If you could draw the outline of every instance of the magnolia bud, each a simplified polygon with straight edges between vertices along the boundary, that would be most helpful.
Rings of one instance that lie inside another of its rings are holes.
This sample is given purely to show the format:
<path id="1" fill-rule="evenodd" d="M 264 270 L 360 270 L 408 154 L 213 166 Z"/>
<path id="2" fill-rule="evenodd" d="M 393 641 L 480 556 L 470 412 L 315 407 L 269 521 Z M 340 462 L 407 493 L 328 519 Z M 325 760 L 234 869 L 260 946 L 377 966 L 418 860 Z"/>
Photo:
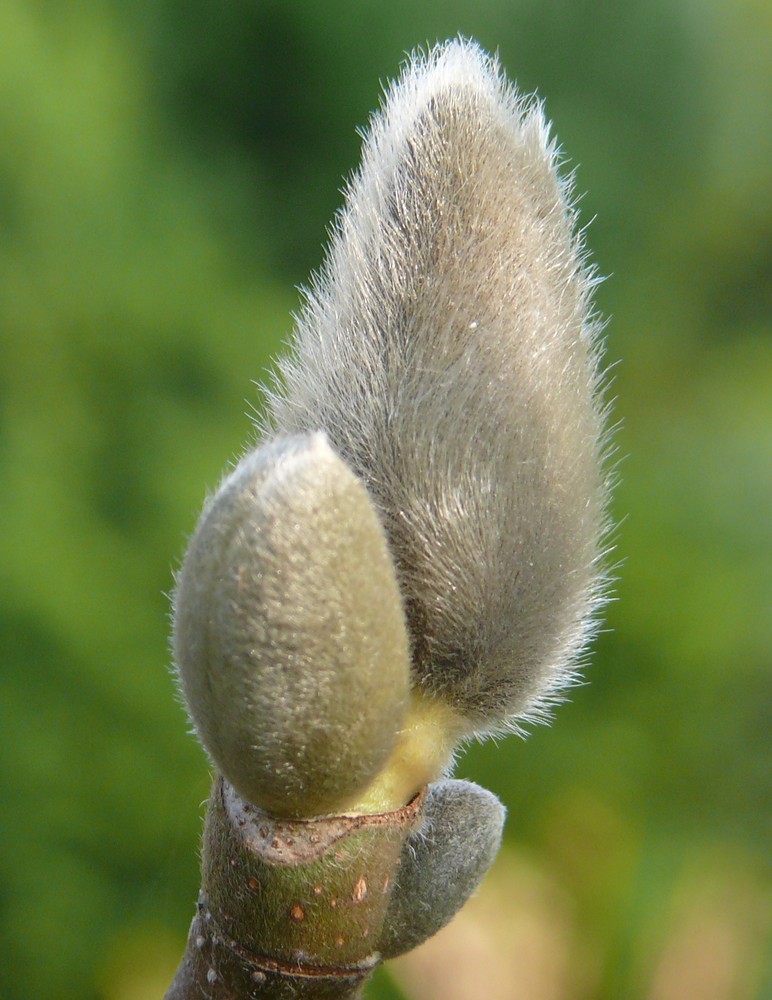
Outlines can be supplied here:
<path id="1" fill-rule="evenodd" d="M 469 781 L 444 780 L 429 785 L 425 797 L 421 826 L 410 834 L 403 848 L 395 885 L 377 948 L 385 958 L 393 958 L 419 945 L 447 924 L 477 888 L 493 862 L 500 846 L 506 811 L 494 794 Z"/>
<path id="2" fill-rule="evenodd" d="M 592 274 L 587 270 L 566 181 L 557 175 L 558 155 L 539 103 L 518 94 L 494 63 L 473 43 L 455 40 L 411 61 L 369 127 L 360 170 L 350 183 L 325 264 L 313 283 L 299 317 L 292 355 L 281 364 L 281 385 L 272 396 L 268 424 L 284 434 L 320 428 L 365 484 L 384 522 L 395 561 L 411 635 L 413 686 L 440 699 L 466 720 L 467 731 L 485 731 L 537 716 L 573 677 L 575 664 L 591 633 L 603 590 L 598 564 L 604 525 L 605 484 L 601 469 L 603 408 L 598 398 L 598 326 L 591 309 Z"/>
<path id="3" fill-rule="evenodd" d="M 410 657 L 401 601 L 384 531 L 363 485 L 329 446 L 323 433 L 277 440 L 248 454 L 222 484 L 201 515 L 176 584 L 173 645 L 183 693 L 199 737 L 220 770 L 243 798 L 278 816 L 314 816 L 339 811 L 371 781 L 390 754 L 407 707 Z"/>

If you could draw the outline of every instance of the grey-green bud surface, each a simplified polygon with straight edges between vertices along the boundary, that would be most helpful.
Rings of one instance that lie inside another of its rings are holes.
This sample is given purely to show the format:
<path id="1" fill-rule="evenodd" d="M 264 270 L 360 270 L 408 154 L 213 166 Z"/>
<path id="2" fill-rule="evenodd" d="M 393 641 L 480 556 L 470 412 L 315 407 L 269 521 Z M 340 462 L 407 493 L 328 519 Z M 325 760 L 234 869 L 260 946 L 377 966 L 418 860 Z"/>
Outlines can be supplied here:
<path id="1" fill-rule="evenodd" d="M 393 958 L 419 945 L 448 923 L 478 887 L 493 862 L 500 847 L 506 813 L 502 804 L 492 793 L 471 782 L 459 780 L 444 780 L 429 785 L 425 798 L 421 826 L 410 834 L 403 848 L 401 862 L 378 946 L 384 958 Z"/>
<path id="2" fill-rule="evenodd" d="M 174 652 L 183 694 L 199 737 L 219 769 L 245 799 L 278 816 L 315 816 L 340 812 L 377 774 L 392 750 L 407 707 L 409 688 L 409 649 L 402 604 L 382 525 L 363 485 L 331 448 L 322 433 L 281 439 L 258 448 L 243 459 L 205 507 L 178 576 L 174 607 Z"/>
<path id="3" fill-rule="evenodd" d="M 413 681 L 423 692 L 442 699 L 466 721 L 467 732 L 487 732 L 538 717 L 575 677 L 575 668 L 592 634 L 604 588 L 600 560 L 604 529 L 603 408 L 598 391 L 598 323 L 590 301 L 595 278 L 586 263 L 568 181 L 559 175 L 560 156 L 539 102 L 516 91 L 497 64 L 473 42 L 454 40 L 412 58 L 374 116 L 364 142 L 361 166 L 349 184 L 324 265 L 308 290 L 290 354 L 281 364 L 281 379 L 271 398 L 267 426 L 286 434 L 323 427 L 334 446 L 366 484 L 386 527 L 402 588 L 411 637 Z"/>

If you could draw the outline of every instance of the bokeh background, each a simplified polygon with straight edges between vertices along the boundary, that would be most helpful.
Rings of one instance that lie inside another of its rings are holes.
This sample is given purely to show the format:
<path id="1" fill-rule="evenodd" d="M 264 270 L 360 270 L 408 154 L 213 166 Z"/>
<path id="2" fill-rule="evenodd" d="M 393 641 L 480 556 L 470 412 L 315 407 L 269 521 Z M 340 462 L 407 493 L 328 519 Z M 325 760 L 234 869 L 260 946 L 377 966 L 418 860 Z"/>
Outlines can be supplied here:
<path id="1" fill-rule="evenodd" d="M 770 994 L 770 609 L 772 605 L 772 360 L 770 284 L 772 253 L 772 8 L 767 0 L 390 0 L 184 0 L 0 0 L 0 997 L 4 1000 L 152 1000 L 163 995 L 182 950 L 198 886 L 198 839 L 209 777 L 203 754 L 190 736 L 169 670 L 167 593 L 203 497 L 250 436 L 249 409 L 260 406 L 259 382 L 290 330 L 297 287 L 319 263 L 327 224 L 340 202 L 341 179 L 357 164 L 361 127 L 408 49 L 463 31 L 495 51 L 523 90 L 539 90 L 576 174 L 588 244 L 606 281 L 598 291 L 614 373 L 621 482 L 615 500 L 620 581 L 584 687 L 532 738 L 470 748 L 458 771 L 495 791 L 509 807 L 505 849 L 482 894 L 433 942 L 376 976 L 372 1000 L 757 1000 Z"/>

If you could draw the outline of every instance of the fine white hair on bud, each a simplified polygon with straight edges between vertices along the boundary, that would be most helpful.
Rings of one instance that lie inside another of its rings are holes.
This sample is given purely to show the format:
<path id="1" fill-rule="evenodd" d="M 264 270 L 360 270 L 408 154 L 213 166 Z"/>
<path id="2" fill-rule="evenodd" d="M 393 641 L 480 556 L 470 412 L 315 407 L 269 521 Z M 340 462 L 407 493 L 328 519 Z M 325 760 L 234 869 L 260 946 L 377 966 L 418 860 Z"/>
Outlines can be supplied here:
<path id="1" fill-rule="evenodd" d="M 306 294 L 290 356 L 281 363 L 266 422 L 267 433 L 290 434 L 320 429 L 364 483 L 385 525 L 408 618 L 414 688 L 441 698 L 465 719 L 469 733 L 495 730 L 539 717 L 575 675 L 576 665 L 592 632 L 604 591 L 600 557 L 604 533 L 603 408 L 599 395 L 598 324 L 589 301 L 595 279 L 585 260 L 567 180 L 558 174 L 559 156 L 538 100 L 520 95 L 475 43 L 458 39 L 413 57 L 388 92 L 365 137 L 362 165 L 349 184 L 324 265 Z"/>
<path id="2" fill-rule="evenodd" d="M 322 433 L 279 439 L 248 454 L 225 480 L 203 511 L 178 577 L 175 597 L 173 646 L 183 694 L 199 737 L 220 770 L 243 798 L 278 816 L 315 816 L 340 811 L 371 782 L 391 753 L 408 707 L 410 670 L 409 647 L 401 599 L 384 531 L 364 486 L 330 447 Z"/>

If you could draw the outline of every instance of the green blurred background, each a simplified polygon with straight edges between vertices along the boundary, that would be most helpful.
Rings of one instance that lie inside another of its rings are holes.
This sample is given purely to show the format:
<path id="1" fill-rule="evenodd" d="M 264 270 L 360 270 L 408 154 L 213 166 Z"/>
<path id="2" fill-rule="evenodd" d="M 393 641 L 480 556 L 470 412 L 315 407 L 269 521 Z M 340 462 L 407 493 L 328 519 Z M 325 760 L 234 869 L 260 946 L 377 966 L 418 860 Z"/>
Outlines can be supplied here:
<path id="1" fill-rule="evenodd" d="M 190 735 L 169 670 L 167 593 L 202 499 L 251 434 L 247 411 L 261 402 L 256 386 L 289 332 L 299 284 L 320 261 L 326 226 L 340 202 L 341 178 L 357 164 L 361 127 L 408 49 L 462 31 L 495 51 L 523 90 L 538 89 L 576 174 L 592 256 L 607 279 L 597 297 L 609 320 L 607 354 L 615 369 L 621 485 L 615 498 L 621 580 L 584 687 L 533 737 L 471 748 L 458 770 L 494 790 L 509 807 L 505 851 L 485 890 L 442 938 L 376 977 L 370 997 L 417 1000 L 752 1000 L 770 995 L 770 660 L 772 445 L 770 298 L 772 246 L 772 7 L 767 0 L 447 0 L 326 0 L 166 0 L 45 2 L 0 0 L 0 998 L 147 1000 L 161 996 L 181 953 L 198 886 L 198 840 L 209 775 L 204 756 Z"/>

